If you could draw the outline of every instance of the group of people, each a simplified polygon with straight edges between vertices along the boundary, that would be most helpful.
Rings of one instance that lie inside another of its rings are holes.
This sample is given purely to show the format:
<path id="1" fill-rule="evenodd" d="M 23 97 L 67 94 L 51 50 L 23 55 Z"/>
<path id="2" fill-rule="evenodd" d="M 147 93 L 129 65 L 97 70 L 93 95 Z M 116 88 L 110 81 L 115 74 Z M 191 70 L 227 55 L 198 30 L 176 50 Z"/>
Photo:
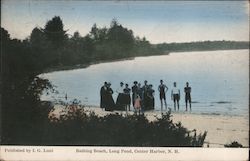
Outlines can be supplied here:
<path id="1" fill-rule="evenodd" d="M 171 98 L 174 102 L 174 110 L 176 110 L 176 103 L 179 111 L 179 105 L 180 95 L 180 91 L 177 87 L 177 85 L 175 81 L 173 85 L 174 85 L 174 86 L 171 92 Z M 186 112 L 188 109 L 188 104 L 189 102 L 189 107 L 191 111 L 191 87 L 190 87 L 188 82 L 186 82 L 186 87 L 184 87 L 185 98 Z"/>
<path id="2" fill-rule="evenodd" d="M 116 102 L 116 104 L 112 96 L 114 92 L 111 87 L 111 83 L 105 82 L 104 81 L 104 85 L 101 87 L 100 94 L 101 100 L 100 107 L 106 111 L 120 110 L 125 111 L 126 111 L 126 113 L 131 110 L 130 106 L 132 101 L 132 104 L 136 113 L 142 113 L 147 110 L 153 110 L 155 105 L 154 93 L 155 93 L 154 89 L 152 84 L 148 84 L 147 80 L 145 80 L 143 86 L 135 80 L 133 85 L 130 89 L 128 84 L 125 84 L 125 87 L 123 82 L 120 82 L 120 84 L 119 88 L 115 91 L 118 95 Z M 167 109 L 166 92 L 168 91 L 168 87 L 163 83 L 163 80 L 160 80 L 160 84 L 158 87 L 159 96 L 161 104 L 161 111 L 163 111 L 163 103 L 165 106 L 166 111 Z M 173 84 L 173 88 L 171 91 L 171 99 L 173 100 L 174 104 L 174 110 L 176 110 L 176 105 L 179 111 L 180 91 L 177 87 L 177 85 L 175 81 Z M 188 102 L 191 111 L 191 86 L 190 88 L 188 81 L 185 88 L 184 89 L 185 94 L 186 112 L 188 108 Z M 131 94 L 132 92 L 132 96 L 131 98 Z"/>

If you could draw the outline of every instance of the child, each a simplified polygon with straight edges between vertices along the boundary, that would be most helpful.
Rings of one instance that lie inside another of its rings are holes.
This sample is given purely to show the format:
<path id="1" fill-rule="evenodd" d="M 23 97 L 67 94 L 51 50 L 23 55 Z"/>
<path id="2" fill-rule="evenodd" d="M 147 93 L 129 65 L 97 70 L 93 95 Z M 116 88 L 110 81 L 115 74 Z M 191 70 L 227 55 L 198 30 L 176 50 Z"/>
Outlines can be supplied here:
<path id="1" fill-rule="evenodd" d="M 141 112 L 141 99 L 139 95 L 137 95 L 135 101 L 134 106 L 136 114 L 137 114 L 137 111 L 139 111 L 139 116 Z"/>

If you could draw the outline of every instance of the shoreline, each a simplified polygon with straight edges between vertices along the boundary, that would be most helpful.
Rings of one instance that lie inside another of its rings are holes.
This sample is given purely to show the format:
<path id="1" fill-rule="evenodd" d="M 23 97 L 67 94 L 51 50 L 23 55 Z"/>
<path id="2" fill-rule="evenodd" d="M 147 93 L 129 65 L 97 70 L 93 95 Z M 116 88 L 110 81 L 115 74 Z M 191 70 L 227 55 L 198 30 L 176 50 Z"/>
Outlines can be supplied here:
<path id="1" fill-rule="evenodd" d="M 244 49 L 246 48 L 242 49 L 225 49 L 201 50 L 182 50 L 170 51 L 166 51 L 160 54 L 145 55 L 141 55 L 124 58 L 120 58 L 107 60 L 100 60 L 94 61 L 87 63 L 83 64 L 79 64 L 66 66 L 60 66 L 52 67 L 43 71 L 44 72 L 38 75 L 45 74 L 53 72 L 63 71 L 79 69 L 87 68 L 92 65 L 95 65 L 103 63 L 120 62 L 118 61 L 134 60 L 136 58 L 143 57 L 160 56 L 164 55 L 168 55 L 172 53 L 187 52 L 197 52 L 202 51 L 200 52 L 211 51 L 215 51 L 232 50 L 250 50 L 249 49 Z"/>
<path id="2" fill-rule="evenodd" d="M 61 66 L 53 67 L 49 69 L 46 69 L 42 74 L 50 73 L 52 72 L 63 71 L 79 69 L 86 68 L 92 65 L 94 65 L 104 63 L 119 62 L 119 61 L 134 60 L 135 58 L 142 57 L 156 56 L 165 55 L 169 55 L 170 53 L 171 52 L 167 52 L 167 53 L 151 55 L 147 55 L 143 56 L 144 55 L 138 56 L 129 57 L 125 58 L 121 58 L 106 60 L 101 60 L 93 61 L 89 63 L 82 64 L 78 64 L 69 66 Z"/>
<path id="3" fill-rule="evenodd" d="M 167 108 L 170 109 L 171 109 L 171 113 L 174 114 L 190 114 L 195 115 L 210 116 L 214 116 L 231 117 L 242 117 L 247 119 L 249 118 L 248 111 L 247 112 L 243 114 L 244 113 L 228 113 L 212 112 L 207 111 L 207 112 L 196 111 L 195 109 L 191 110 L 191 112 L 188 108 L 188 111 L 185 111 L 185 109 L 182 109 L 175 111 L 170 107 Z M 45 99 L 41 101 L 44 102 L 49 102 L 52 106 L 57 105 L 64 105 L 62 106 L 70 105 L 70 103 L 67 103 L 61 104 L 57 102 L 53 102 L 52 100 L 45 100 Z M 99 108 L 100 105 L 88 104 L 78 104 L 82 107 L 85 108 Z M 159 113 L 161 111 L 160 108 L 159 109 L 155 109 L 147 111 L 148 112 L 152 112 Z M 133 111 L 133 107 L 131 105 L 131 107 Z M 114 111 L 116 111 L 115 109 Z"/>
<path id="4" fill-rule="evenodd" d="M 173 112 L 175 113 L 171 113 L 173 122 L 176 123 L 181 122 L 182 125 L 189 130 L 193 130 L 196 129 L 197 134 L 207 131 L 207 136 L 203 147 L 215 147 L 222 148 L 225 144 L 229 144 L 234 141 L 241 143 L 245 147 L 249 147 L 249 140 L 248 136 L 249 132 L 249 120 L 247 117 L 239 116 L 212 115 L 207 115 L 187 113 L 177 113 Z M 113 112 L 103 110 L 99 107 L 95 106 L 96 107 L 91 107 L 85 106 L 84 111 L 88 113 L 93 111 L 97 115 L 101 117 L 110 114 L 120 113 L 120 114 L 124 115 L 127 113 L 124 111 L 111 111 Z M 67 111 L 65 111 L 65 106 L 59 105 L 55 105 L 53 110 L 49 113 L 56 115 L 54 116 L 60 118 L 60 115 L 67 115 Z M 160 111 L 146 111 L 145 114 L 149 121 L 154 121 L 157 117 L 161 117 Z M 129 115 L 131 115 L 134 113 L 130 110 Z"/>

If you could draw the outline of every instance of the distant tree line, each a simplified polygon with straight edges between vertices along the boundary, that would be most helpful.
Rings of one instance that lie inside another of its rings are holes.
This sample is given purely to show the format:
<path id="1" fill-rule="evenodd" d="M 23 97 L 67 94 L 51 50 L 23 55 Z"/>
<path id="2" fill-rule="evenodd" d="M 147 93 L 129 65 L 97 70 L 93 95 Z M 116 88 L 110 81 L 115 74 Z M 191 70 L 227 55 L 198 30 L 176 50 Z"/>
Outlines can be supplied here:
<path id="1" fill-rule="evenodd" d="M 33 29 L 29 38 L 22 40 L 14 39 L 10 38 L 8 31 L 1 27 L 1 75 L 0 80 L 1 90 L 1 98 L 0 102 L 1 108 L 1 144 L 27 144 L 38 143 L 40 138 L 50 137 L 45 135 L 48 124 L 47 115 L 51 107 L 49 103 L 40 102 L 40 97 L 42 92 L 50 90 L 55 91 L 52 84 L 48 80 L 38 77 L 38 75 L 49 69 L 62 68 L 66 66 L 74 66 L 78 64 L 88 64 L 95 61 L 116 59 L 140 56 L 162 54 L 167 48 L 170 52 L 170 48 L 163 45 L 152 45 L 144 38 L 135 37 L 132 30 L 126 28 L 113 19 L 109 28 L 104 27 L 100 29 L 95 23 L 87 36 L 81 36 L 77 31 L 70 37 L 65 29 L 61 17 L 55 16 L 45 24 L 43 28 L 37 27 Z"/>
<path id="2" fill-rule="evenodd" d="M 39 27 L 35 27 L 32 31 L 29 37 L 22 41 L 15 39 L 13 40 L 19 42 L 21 46 L 25 46 L 34 57 L 35 55 L 36 66 L 45 71 L 48 69 L 54 70 L 63 69 L 67 67 L 73 67 L 81 65 L 88 65 L 95 62 L 121 59 L 126 58 L 132 58 L 138 56 L 159 55 L 164 54 L 168 54 L 169 52 L 184 51 L 220 50 L 229 49 L 249 49 L 249 42 L 221 41 L 209 41 L 185 43 L 173 43 L 151 44 L 145 37 L 141 38 L 134 35 L 133 31 L 123 26 L 115 19 L 111 20 L 110 27 L 98 27 L 96 23 L 92 27 L 89 33 L 82 37 L 78 31 L 74 32 L 73 35 L 69 35 L 65 29 L 62 20 L 59 16 L 55 16 L 45 24 L 43 28 Z"/>
<path id="3" fill-rule="evenodd" d="M 204 51 L 219 50 L 223 50 L 242 49 L 249 49 L 249 42 L 241 41 L 243 42 L 237 41 L 226 41 L 222 40 L 224 41 L 207 41 L 197 42 L 179 43 L 172 43 L 166 44 L 168 43 L 157 44 L 156 47 L 158 50 L 168 52 L 173 52 L 198 51 Z"/>

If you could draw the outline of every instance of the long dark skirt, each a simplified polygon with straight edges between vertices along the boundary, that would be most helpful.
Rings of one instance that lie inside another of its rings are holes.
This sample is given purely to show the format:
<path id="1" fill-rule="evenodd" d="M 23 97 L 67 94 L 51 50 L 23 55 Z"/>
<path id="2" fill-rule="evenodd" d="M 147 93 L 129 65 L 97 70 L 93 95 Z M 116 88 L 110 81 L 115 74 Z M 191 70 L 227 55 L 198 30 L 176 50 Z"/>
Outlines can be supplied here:
<path id="1" fill-rule="evenodd" d="M 125 105 L 130 105 L 131 103 L 131 98 L 129 94 L 125 94 L 125 98 L 124 96 L 125 100 L 124 104 L 125 102 Z"/>
<path id="2" fill-rule="evenodd" d="M 108 94 L 106 100 L 105 104 L 106 102 L 105 106 L 106 104 L 105 111 L 113 111 L 115 107 L 115 103 L 111 94 Z"/>
<path id="3" fill-rule="evenodd" d="M 125 109 L 125 94 L 121 93 L 119 93 L 117 98 L 116 105 L 116 110 L 120 110 L 124 111 Z"/>
<path id="4" fill-rule="evenodd" d="M 103 110 L 104 109 L 107 107 L 107 96 L 108 95 L 105 94 L 101 95 L 100 106 Z"/>
<path id="5" fill-rule="evenodd" d="M 143 104 L 144 102 L 144 108 L 145 112 L 147 110 L 153 110 L 154 108 L 155 101 L 154 100 L 154 96 L 153 98 L 146 96 L 144 99 Z"/>
<path id="6" fill-rule="evenodd" d="M 154 98 L 155 97 L 149 99 L 149 110 L 153 110 L 154 108 L 155 102 Z"/>
<path id="7" fill-rule="evenodd" d="M 146 95 L 146 97 L 144 97 L 143 106 L 144 108 L 143 109 L 144 111 L 149 110 L 149 99 Z"/>

